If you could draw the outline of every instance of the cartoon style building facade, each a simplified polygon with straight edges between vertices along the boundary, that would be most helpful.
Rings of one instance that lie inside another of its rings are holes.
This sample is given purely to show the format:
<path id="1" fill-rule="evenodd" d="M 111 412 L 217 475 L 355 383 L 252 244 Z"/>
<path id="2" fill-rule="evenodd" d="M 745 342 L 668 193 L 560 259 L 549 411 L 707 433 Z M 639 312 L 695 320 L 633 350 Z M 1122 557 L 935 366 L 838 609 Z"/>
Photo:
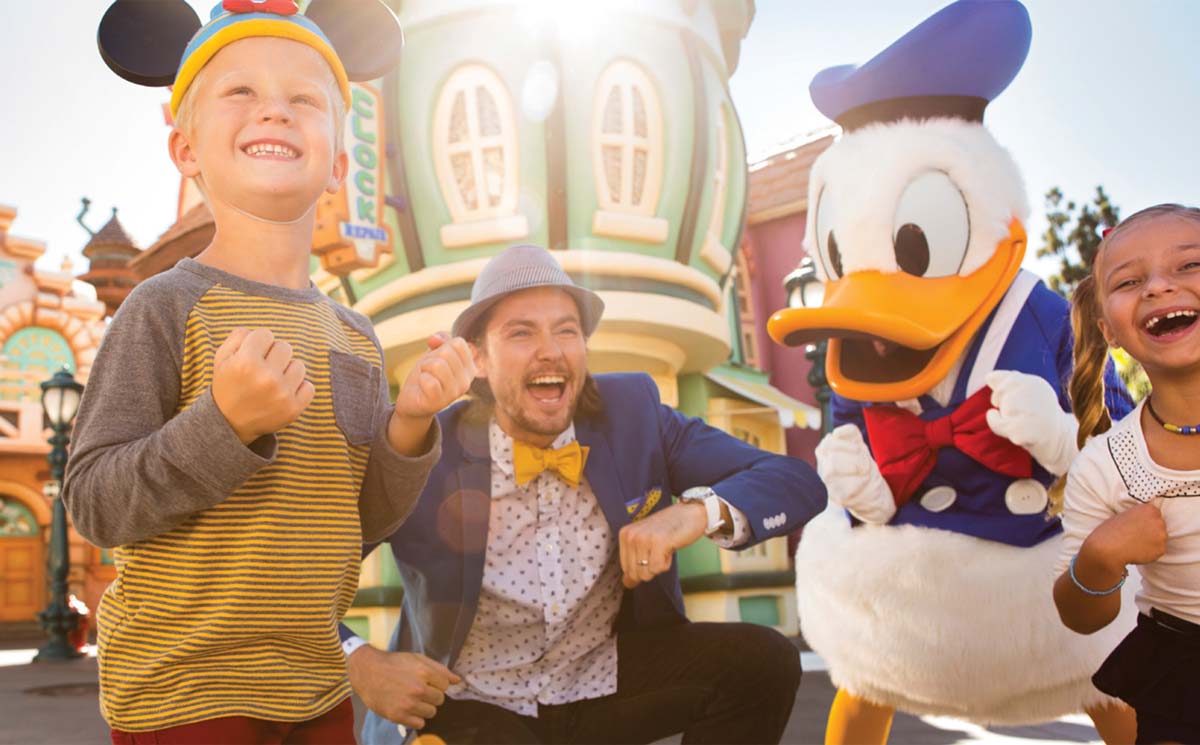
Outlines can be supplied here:
<path id="1" fill-rule="evenodd" d="M 43 494 L 48 480 L 49 434 L 42 409 L 40 383 L 64 366 L 85 382 L 105 327 L 106 304 L 83 292 L 67 264 L 59 271 L 38 270 L 33 264 L 45 253 L 45 244 L 9 232 L 17 214 L 16 208 L 0 205 L 0 623 L 32 622 L 47 600 L 46 558 L 51 518 L 51 501 Z M 72 530 L 69 534 L 71 570 L 70 589 L 92 608 L 115 573 L 109 555 L 89 545 Z M 105 242 L 126 237 L 115 217 L 89 244 L 88 249 L 103 250 Z"/>
<path id="2" fill-rule="evenodd" d="M 575 281 L 598 292 L 606 303 L 605 317 L 589 345 L 593 372 L 642 370 L 654 378 L 665 402 L 770 451 L 789 452 L 787 432 L 820 428 L 818 410 L 775 386 L 761 367 L 773 352 L 759 331 L 774 307 L 758 286 L 780 281 L 755 274 L 742 252 L 748 185 L 744 140 L 727 85 L 754 11 L 752 0 L 650 0 L 569 19 L 557 14 L 558 3 L 524 6 L 490 0 L 406 0 L 398 12 L 406 35 L 405 58 L 398 71 L 369 86 L 355 84 L 345 132 L 350 166 L 345 189 L 319 203 L 313 249 L 313 281 L 328 294 L 371 318 L 384 348 L 387 372 L 394 385 L 405 376 L 433 331 L 448 328 L 467 303 L 475 276 L 490 257 L 515 242 L 548 246 Z M 795 603 L 787 540 L 779 538 L 735 555 L 703 540 L 679 556 L 689 614 L 696 620 L 751 620 L 796 633 Z M 142 279 L 202 250 L 212 235 L 212 220 L 193 185 L 182 184 L 177 220 L 155 244 L 127 264 Z M 379 549 L 364 563 L 360 591 L 346 621 L 364 636 L 382 643 L 395 624 L 403 591 L 391 557 Z"/>

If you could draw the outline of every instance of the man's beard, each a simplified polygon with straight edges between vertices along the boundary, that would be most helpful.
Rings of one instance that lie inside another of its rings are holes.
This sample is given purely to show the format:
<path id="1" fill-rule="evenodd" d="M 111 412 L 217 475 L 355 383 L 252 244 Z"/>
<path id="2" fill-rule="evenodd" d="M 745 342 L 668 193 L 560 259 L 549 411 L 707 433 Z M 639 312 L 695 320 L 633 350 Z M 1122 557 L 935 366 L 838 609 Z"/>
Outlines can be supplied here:
<path id="1" fill-rule="evenodd" d="M 555 436 L 564 432 L 573 420 L 582 394 L 582 389 L 576 392 L 565 410 L 565 414 L 562 419 L 549 422 L 544 419 L 540 421 L 530 416 L 518 406 L 509 405 L 497 399 L 497 404 L 503 407 L 505 412 L 516 425 L 527 432 L 544 436 Z"/>

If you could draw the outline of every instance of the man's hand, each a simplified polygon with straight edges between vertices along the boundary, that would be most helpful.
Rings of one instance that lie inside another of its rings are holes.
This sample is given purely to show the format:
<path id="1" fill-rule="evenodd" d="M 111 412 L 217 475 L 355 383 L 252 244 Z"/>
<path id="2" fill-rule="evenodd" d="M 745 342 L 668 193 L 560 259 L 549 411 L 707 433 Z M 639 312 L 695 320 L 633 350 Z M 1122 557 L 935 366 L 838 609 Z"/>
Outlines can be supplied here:
<path id="1" fill-rule="evenodd" d="M 437 709 L 445 700 L 445 691 L 449 685 L 459 683 L 461 678 L 439 663 L 420 654 L 399 652 L 385 652 L 365 644 L 353 652 L 347 660 L 348 674 L 352 687 L 369 709 L 388 720 L 412 729 L 423 729 L 427 720 L 435 716 Z"/>
<path id="2" fill-rule="evenodd" d="M 286 341 L 276 340 L 270 330 L 237 328 L 227 337 L 214 356 L 211 390 L 216 405 L 242 443 L 249 444 L 260 437 L 277 432 L 298 418 L 311 402 L 315 392 L 313 385 L 305 379 L 306 369 L 302 362 L 293 358 L 293 348 Z"/>
<path id="3" fill-rule="evenodd" d="M 393 449 L 402 454 L 410 456 L 420 455 L 434 416 L 466 393 L 476 375 L 476 369 L 470 347 L 463 338 L 450 338 L 440 332 L 427 340 L 428 348 L 409 373 L 398 394 L 394 411 L 388 426 L 388 439 Z"/>
<path id="4" fill-rule="evenodd" d="M 681 502 L 651 514 L 643 519 L 623 527 L 619 533 L 619 553 L 625 587 L 631 588 L 669 570 L 674 552 L 693 543 L 705 535 L 707 524 L 707 513 L 703 504 L 696 502 Z"/>
<path id="5" fill-rule="evenodd" d="M 852 424 L 845 424 L 836 428 L 819 443 L 815 451 L 818 475 L 826 485 L 829 501 L 846 509 L 861 521 L 870 524 L 885 524 L 893 517 L 897 509 L 893 495 L 864 441 L 860 430 Z"/>

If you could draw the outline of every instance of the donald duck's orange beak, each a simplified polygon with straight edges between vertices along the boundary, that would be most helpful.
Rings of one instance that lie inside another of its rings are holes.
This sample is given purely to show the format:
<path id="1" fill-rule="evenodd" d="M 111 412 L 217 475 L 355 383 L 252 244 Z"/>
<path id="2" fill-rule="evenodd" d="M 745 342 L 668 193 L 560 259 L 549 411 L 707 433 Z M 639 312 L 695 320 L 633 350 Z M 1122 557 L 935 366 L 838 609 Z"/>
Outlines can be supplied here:
<path id="1" fill-rule="evenodd" d="M 974 335 L 1004 295 L 1019 270 L 1025 252 L 1026 234 L 1019 220 L 1010 221 L 1008 236 L 999 243 L 991 259 L 975 272 L 965 277 L 957 275 L 927 279 L 900 272 L 886 274 L 876 271 L 857 272 L 827 283 L 821 308 L 791 308 L 777 311 L 768 322 L 768 333 L 778 343 L 793 346 L 830 339 L 826 357 L 826 377 L 835 392 L 852 400 L 881 402 L 911 399 L 926 393 L 950 372 Z"/>

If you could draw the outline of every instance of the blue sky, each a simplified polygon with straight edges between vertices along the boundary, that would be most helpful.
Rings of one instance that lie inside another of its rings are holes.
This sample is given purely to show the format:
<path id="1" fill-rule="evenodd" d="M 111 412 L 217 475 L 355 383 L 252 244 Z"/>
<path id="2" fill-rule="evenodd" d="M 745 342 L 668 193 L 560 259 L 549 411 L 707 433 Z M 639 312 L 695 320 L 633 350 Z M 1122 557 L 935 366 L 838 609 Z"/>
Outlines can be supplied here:
<path id="1" fill-rule="evenodd" d="M 1026 0 L 1033 22 L 1033 49 L 1018 79 L 988 109 L 987 124 L 1023 169 L 1033 217 L 1030 222 L 1031 255 L 1044 228 L 1042 194 L 1059 184 L 1070 198 L 1087 199 L 1101 183 L 1125 213 L 1162 200 L 1200 204 L 1200 164 L 1195 135 L 1200 118 L 1200 65 L 1195 48 L 1200 28 L 1200 3 L 1193 0 Z M 173 220 L 179 179 L 166 156 L 166 133 L 160 109 L 166 93 L 125 84 L 106 69 L 95 50 L 95 28 L 108 0 L 29 0 L 0 3 L 0 67 L 4 72 L 0 82 L 0 202 L 20 208 L 14 233 L 47 241 L 49 263 L 57 264 L 66 253 L 76 256 L 88 237 L 73 221 L 83 194 L 94 200 L 90 225 L 97 230 L 115 204 L 125 225 L 144 248 Z M 758 0 L 756 16 L 730 86 L 752 154 L 766 154 L 773 145 L 829 124 L 808 100 L 807 85 L 815 73 L 827 66 L 864 61 L 945 3 L 938 0 Z M 209 0 L 190 0 L 198 10 L 211 6 Z"/>

